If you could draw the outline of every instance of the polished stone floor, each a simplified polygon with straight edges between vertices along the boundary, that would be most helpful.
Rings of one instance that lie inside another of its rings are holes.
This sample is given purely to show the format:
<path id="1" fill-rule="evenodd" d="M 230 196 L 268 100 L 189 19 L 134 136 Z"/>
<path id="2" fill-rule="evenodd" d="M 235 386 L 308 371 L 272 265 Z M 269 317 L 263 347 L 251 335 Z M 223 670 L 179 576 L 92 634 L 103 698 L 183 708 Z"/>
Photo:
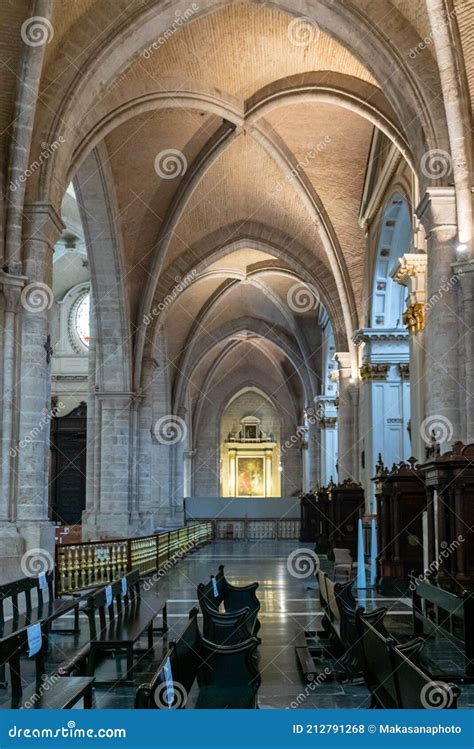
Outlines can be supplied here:
<path id="1" fill-rule="evenodd" d="M 261 624 L 260 668 L 262 679 L 258 700 L 261 708 L 350 708 L 355 709 L 368 706 L 368 693 L 364 685 L 326 680 L 311 689 L 306 688 L 298 667 L 295 652 L 295 642 L 303 630 L 319 628 L 322 615 L 314 578 L 299 578 L 292 575 L 287 566 L 288 557 L 294 549 L 303 547 L 296 541 L 259 541 L 218 541 L 189 556 L 164 575 L 148 594 L 155 605 L 157 598 L 168 601 L 169 627 L 168 640 L 179 636 L 186 626 L 189 609 L 196 604 L 196 587 L 199 582 L 205 582 L 221 563 L 225 565 L 226 575 L 231 583 L 241 585 L 255 581 L 259 582 L 258 596 L 261 602 L 260 620 Z M 93 705 L 97 708 L 129 709 L 133 707 L 135 687 L 150 678 L 163 656 L 168 641 L 157 635 L 153 653 L 136 656 L 134 686 L 117 685 L 95 689 Z M 387 598 L 375 593 L 364 592 L 359 602 L 368 608 L 387 606 L 386 627 L 396 634 L 409 636 L 411 627 L 410 602 L 408 598 Z M 62 661 L 87 639 L 88 627 L 86 617 L 82 616 L 81 635 L 52 634 L 47 670 Z M 459 666 L 459 651 L 449 642 L 438 639 L 426 644 L 426 658 L 437 663 L 437 674 L 443 668 L 453 671 Z M 96 679 L 113 681 L 125 666 L 124 658 L 106 658 L 97 668 Z M 462 686 L 459 707 L 474 707 L 474 686 Z M 32 681 L 32 664 L 25 662 L 22 671 L 26 681 Z M 58 628 L 71 626 L 71 621 L 64 617 L 54 625 Z M 333 658 L 320 664 L 337 670 L 337 664 Z M 322 559 L 322 567 L 330 572 L 333 565 Z M 5 691 L 3 702 L 8 702 Z"/>

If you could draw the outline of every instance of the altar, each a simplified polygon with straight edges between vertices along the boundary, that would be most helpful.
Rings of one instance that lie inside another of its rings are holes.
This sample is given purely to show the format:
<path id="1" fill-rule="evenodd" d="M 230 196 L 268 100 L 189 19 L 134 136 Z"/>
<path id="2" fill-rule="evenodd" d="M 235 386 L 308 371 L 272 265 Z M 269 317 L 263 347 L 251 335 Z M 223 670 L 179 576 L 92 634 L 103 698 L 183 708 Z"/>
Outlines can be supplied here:
<path id="1" fill-rule="evenodd" d="M 241 421 L 241 430 L 229 434 L 221 449 L 221 496 L 230 497 L 276 497 L 281 496 L 281 467 L 277 450 L 277 444 L 272 434 L 268 434 L 261 428 L 260 419 L 254 416 L 246 416 Z"/>

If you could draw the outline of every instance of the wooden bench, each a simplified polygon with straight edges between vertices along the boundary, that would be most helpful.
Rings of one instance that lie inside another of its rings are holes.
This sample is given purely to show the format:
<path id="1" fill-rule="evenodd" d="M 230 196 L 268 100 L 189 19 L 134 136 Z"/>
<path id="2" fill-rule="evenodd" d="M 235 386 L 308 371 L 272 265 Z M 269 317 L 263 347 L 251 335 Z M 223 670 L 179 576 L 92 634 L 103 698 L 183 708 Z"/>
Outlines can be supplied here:
<path id="1" fill-rule="evenodd" d="M 184 709 L 187 705 L 199 709 L 253 709 L 257 707 L 257 696 L 260 680 L 256 659 L 257 637 L 251 637 L 245 642 L 230 646 L 224 646 L 209 642 L 200 635 L 197 621 L 198 609 L 191 609 L 189 622 L 182 636 L 176 641 L 171 642 L 169 649 L 150 683 L 141 685 L 136 692 L 135 701 L 135 709 L 167 709 L 171 708 Z M 199 688 L 195 701 L 192 693 L 196 681 Z"/>
<path id="2" fill-rule="evenodd" d="M 352 593 L 353 580 L 348 581 L 344 584 L 333 582 L 326 573 L 319 570 L 318 575 L 320 603 L 323 612 L 322 629 L 323 634 L 310 631 L 304 633 L 304 640 L 298 639 L 295 647 L 299 665 L 306 680 L 312 681 L 322 672 L 318 661 L 325 652 L 338 657 L 336 673 L 332 674 L 339 680 L 358 679 L 362 676 L 362 663 L 359 640 L 355 619 L 357 603 Z M 381 628 L 386 609 L 377 609 L 366 614 L 368 621 Z"/>
<path id="3" fill-rule="evenodd" d="M 236 612 L 244 608 L 249 607 L 253 620 L 250 627 L 252 633 L 256 634 L 260 628 L 260 623 L 258 619 L 258 615 L 260 608 L 260 602 L 256 594 L 259 583 L 255 582 L 245 586 L 235 586 L 228 582 L 224 573 L 224 565 L 220 565 L 215 580 L 217 584 L 218 598 L 218 605 L 223 604 L 224 610 L 228 613 Z M 211 585 L 213 579 L 211 575 Z"/>
<path id="4" fill-rule="evenodd" d="M 234 612 L 228 613 L 220 610 L 212 603 L 213 589 L 212 584 L 199 584 L 197 590 L 198 599 L 203 618 L 203 633 L 205 638 L 210 641 L 217 644 L 226 645 L 236 644 L 246 640 L 253 636 L 251 628 L 255 623 L 255 619 L 250 609 L 246 607 Z"/>
<path id="5" fill-rule="evenodd" d="M 418 638 L 402 645 L 397 643 L 390 637 L 386 637 L 367 621 L 360 608 L 356 613 L 356 620 L 360 638 L 364 669 L 364 679 L 372 697 L 371 707 L 387 709 L 428 709 L 432 707 L 439 707 L 443 709 L 456 709 L 459 690 L 454 684 L 443 684 L 436 681 L 420 667 L 418 655 L 424 642 L 422 638 Z M 437 695 L 443 695 L 443 699 L 438 699 Z"/>
<path id="6" fill-rule="evenodd" d="M 7 638 L 13 633 L 37 622 L 41 622 L 47 632 L 52 621 L 70 612 L 74 612 L 75 625 L 72 631 L 76 634 L 79 630 L 79 600 L 56 599 L 54 595 L 54 572 L 48 572 L 44 578 L 45 588 L 41 587 L 39 577 L 30 577 L 22 578 L 12 582 L 0 585 L 0 639 Z M 11 614 L 5 615 L 5 608 L 9 602 L 11 607 Z M 32 600 L 36 595 L 36 601 Z"/>
<path id="7" fill-rule="evenodd" d="M 161 608 L 157 606 L 156 599 L 152 598 L 142 601 L 140 586 L 140 575 L 137 570 L 129 573 L 119 580 L 92 594 L 88 597 L 85 610 L 89 619 L 90 635 L 88 662 L 88 673 L 91 677 L 95 672 L 97 654 L 109 651 L 125 650 L 127 659 L 127 678 L 119 681 L 130 681 L 133 676 L 133 654 L 140 652 L 133 647 L 146 631 L 148 640 L 147 652 L 153 648 L 154 620 L 161 610 L 165 614 L 166 604 Z M 100 684 L 106 684 L 111 682 L 100 682 Z"/>
<path id="8" fill-rule="evenodd" d="M 12 634 L 22 631 L 32 624 L 41 622 L 46 639 L 51 628 L 52 622 L 65 614 L 74 612 L 74 628 L 61 630 L 66 633 L 79 633 L 79 600 L 56 599 L 54 595 L 54 572 L 47 572 L 44 577 L 44 588 L 40 583 L 40 577 L 31 577 L 21 578 L 11 582 L 0 585 L 0 642 L 5 639 L 9 639 Z M 0 687 L 6 688 L 5 667 L 0 665 Z"/>
<path id="9" fill-rule="evenodd" d="M 38 653 L 32 656 L 35 661 L 35 681 L 25 690 L 23 689 L 21 671 L 21 658 L 29 652 L 28 639 L 28 629 L 23 629 L 0 642 L 0 661 L 4 669 L 8 664 L 11 681 L 11 709 L 68 709 L 74 706 L 80 699 L 84 699 L 84 708 L 89 709 L 92 705 L 92 688 L 95 678 L 68 676 L 66 664 L 51 675 L 46 676 L 44 665 L 44 655 L 46 636 L 42 630 L 41 635 L 41 647 Z"/>
<path id="10" fill-rule="evenodd" d="M 424 637 L 430 634 L 437 628 L 451 640 L 463 651 L 464 661 L 463 673 L 444 674 L 443 677 L 456 682 L 469 683 L 474 681 L 474 593 L 465 590 L 460 597 L 427 581 L 411 576 L 413 624 L 414 635 Z M 433 619 L 429 618 L 432 613 Z"/>

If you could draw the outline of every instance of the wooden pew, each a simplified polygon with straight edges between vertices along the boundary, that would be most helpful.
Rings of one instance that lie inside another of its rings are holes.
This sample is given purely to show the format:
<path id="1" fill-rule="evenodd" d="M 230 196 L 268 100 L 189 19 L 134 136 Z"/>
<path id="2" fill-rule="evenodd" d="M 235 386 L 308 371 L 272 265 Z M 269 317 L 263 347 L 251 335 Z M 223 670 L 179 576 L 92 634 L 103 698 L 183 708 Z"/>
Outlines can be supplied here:
<path id="1" fill-rule="evenodd" d="M 220 611 L 212 602 L 213 587 L 211 583 L 207 585 L 199 584 L 197 590 L 198 599 L 203 617 L 203 632 L 206 639 L 216 644 L 227 645 L 235 644 L 244 641 L 253 636 L 253 632 L 251 627 L 255 625 L 255 618 L 249 607 L 246 607 L 234 612 L 229 613 Z"/>
<path id="2" fill-rule="evenodd" d="M 147 599 L 146 605 L 142 605 L 142 598 L 140 586 L 140 573 L 136 570 L 127 574 L 121 579 L 90 595 L 87 600 L 86 611 L 89 620 L 90 634 L 90 650 L 88 660 L 88 673 L 91 677 L 95 671 L 97 654 L 114 650 L 125 650 L 127 657 L 127 680 L 131 680 L 133 675 L 133 665 L 134 647 L 141 636 L 146 632 L 148 639 L 148 651 L 153 648 L 154 621 L 161 609 L 153 598 Z M 103 684 L 108 682 L 99 682 Z"/>
<path id="3" fill-rule="evenodd" d="M 54 595 L 54 573 L 50 572 L 45 575 L 46 589 L 40 587 L 39 577 L 30 577 L 22 578 L 12 582 L 0 585 L 0 639 L 7 638 L 13 633 L 40 621 L 47 630 L 50 626 L 51 622 L 69 612 L 74 612 L 75 620 L 74 634 L 79 631 L 78 615 L 79 611 L 79 600 L 56 599 Z M 5 615 L 5 608 L 9 602 L 11 606 L 11 615 Z M 36 603 L 32 598 L 36 594 Z"/>
<path id="4" fill-rule="evenodd" d="M 84 677 L 68 676 L 66 664 L 53 674 L 46 676 L 44 666 L 44 653 L 46 637 L 43 631 L 41 648 L 37 654 L 32 656 L 35 660 L 35 680 L 25 691 L 22 686 L 21 665 L 21 657 L 28 653 L 28 629 L 21 630 L 0 641 L 0 661 L 4 670 L 8 664 L 11 680 L 11 709 L 68 709 L 74 706 L 82 697 L 84 701 L 84 708 L 89 709 L 92 705 L 92 688 L 94 681 L 94 677 Z"/>
<path id="5" fill-rule="evenodd" d="M 446 674 L 443 678 L 466 683 L 474 681 L 474 593 L 465 590 L 460 597 L 435 585 L 426 580 L 410 576 L 410 585 L 412 592 L 413 629 L 415 636 L 425 636 L 425 630 L 428 635 L 436 628 L 453 641 L 457 648 L 461 648 L 464 655 L 464 670 L 462 674 Z M 434 622 L 428 615 L 429 611 L 434 614 Z"/>
<path id="6" fill-rule="evenodd" d="M 323 615 L 321 624 L 322 632 L 310 631 L 305 631 L 303 635 L 296 640 L 295 650 L 299 666 L 306 681 L 310 682 L 319 677 L 323 672 L 318 661 L 326 651 L 331 655 L 342 655 L 343 649 L 340 634 L 341 618 L 336 598 L 334 584 L 322 570 L 318 570 L 319 596 L 320 605 Z M 347 596 L 351 595 L 350 590 L 352 581 L 340 587 L 348 590 Z M 335 674 L 329 674 L 324 670 L 325 679 L 332 679 Z"/>
<path id="7" fill-rule="evenodd" d="M 459 690 L 453 684 L 444 684 L 440 687 L 439 682 L 434 682 L 432 677 L 421 668 L 417 657 L 424 641 L 421 637 L 402 645 L 397 643 L 391 638 L 386 637 L 367 621 L 360 608 L 356 613 L 356 621 L 361 643 L 361 650 L 364 667 L 364 679 L 372 697 L 371 707 L 387 709 L 428 709 L 434 705 L 431 700 L 430 690 L 442 689 L 443 693 L 447 695 L 447 699 L 437 704 L 444 709 L 456 709 Z"/>
<path id="8" fill-rule="evenodd" d="M 255 652 L 259 641 L 254 637 L 238 645 L 224 646 L 211 643 L 201 636 L 197 622 L 198 609 L 193 609 L 190 613 L 189 623 L 183 635 L 176 641 L 170 643 L 170 647 L 152 680 L 137 689 L 135 700 L 135 709 L 183 709 L 191 704 L 192 698 L 191 692 L 196 681 L 199 687 L 196 701 L 192 706 L 198 709 L 253 709 L 257 707 L 257 695 L 260 681 Z"/>
<path id="9" fill-rule="evenodd" d="M 52 622 L 67 613 L 74 612 L 74 625 L 73 629 L 60 630 L 65 633 L 77 633 L 79 629 L 79 600 L 56 599 L 54 593 L 54 572 L 45 573 L 45 588 L 41 587 L 39 577 L 31 577 L 21 578 L 11 582 L 0 585 L 0 643 L 16 632 L 20 632 L 35 623 L 41 623 L 46 637 L 51 629 Z M 0 665 L 0 687 L 6 688 L 5 667 Z M 12 611 L 5 611 L 9 607 Z"/>
<path id="10" fill-rule="evenodd" d="M 233 586 L 226 578 L 224 572 L 224 565 L 220 565 L 215 579 L 217 584 L 219 606 L 222 602 L 227 613 L 232 613 L 248 607 L 250 610 L 254 619 L 250 628 L 255 633 L 259 631 L 261 625 L 258 619 L 258 615 L 260 608 L 260 602 L 256 594 L 259 583 L 255 582 L 245 586 Z"/>

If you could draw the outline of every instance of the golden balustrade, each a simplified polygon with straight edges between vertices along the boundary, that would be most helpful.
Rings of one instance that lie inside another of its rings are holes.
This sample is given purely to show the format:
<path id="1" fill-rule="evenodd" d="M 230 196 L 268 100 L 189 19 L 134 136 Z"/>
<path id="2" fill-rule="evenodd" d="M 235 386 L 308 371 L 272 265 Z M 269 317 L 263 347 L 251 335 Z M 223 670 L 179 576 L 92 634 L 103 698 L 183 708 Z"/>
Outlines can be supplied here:
<path id="1" fill-rule="evenodd" d="M 210 541 L 213 537 L 213 523 L 204 522 L 147 536 L 123 539 L 56 545 L 56 592 L 58 596 L 100 586 L 118 579 L 124 574 L 132 570 L 138 569 L 142 575 L 168 569 L 188 552 Z"/>

